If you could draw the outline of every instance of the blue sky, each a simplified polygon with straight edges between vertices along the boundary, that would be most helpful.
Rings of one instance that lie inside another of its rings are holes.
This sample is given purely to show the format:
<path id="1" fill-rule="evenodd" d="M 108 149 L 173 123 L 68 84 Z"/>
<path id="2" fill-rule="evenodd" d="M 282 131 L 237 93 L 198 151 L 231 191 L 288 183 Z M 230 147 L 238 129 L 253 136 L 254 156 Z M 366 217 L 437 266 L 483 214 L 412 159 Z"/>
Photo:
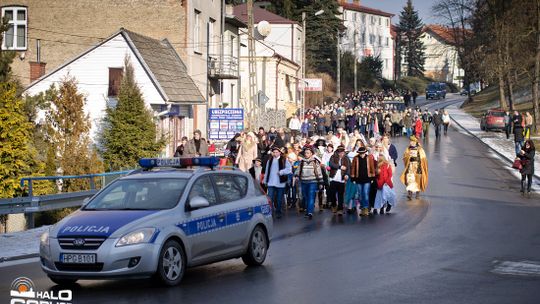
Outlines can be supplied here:
<path id="1" fill-rule="evenodd" d="M 402 9 L 406 5 L 407 0 L 360 0 L 361 5 L 385 11 L 396 15 L 392 19 L 393 24 L 397 24 L 399 20 L 399 15 Z M 432 16 L 431 7 L 439 0 L 413 0 L 413 4 L 414 8 L 418 11 L 420 16 L 425 24 L 440 23 Z"/>

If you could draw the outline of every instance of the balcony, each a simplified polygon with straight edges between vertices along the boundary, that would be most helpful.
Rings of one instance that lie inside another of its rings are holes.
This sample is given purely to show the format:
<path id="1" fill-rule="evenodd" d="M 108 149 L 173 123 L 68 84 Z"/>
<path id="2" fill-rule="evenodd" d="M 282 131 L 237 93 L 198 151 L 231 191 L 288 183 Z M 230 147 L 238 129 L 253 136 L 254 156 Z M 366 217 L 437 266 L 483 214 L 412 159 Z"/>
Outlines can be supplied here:
<path id="1" fill-rule="evenodd" d="M 223 55 L 222 57 L 215 55 L 210 55 L 208 63 L 208 77 L 214 79 L 238 79 L 239 75 L 238 58 L 230 55 Z"/>

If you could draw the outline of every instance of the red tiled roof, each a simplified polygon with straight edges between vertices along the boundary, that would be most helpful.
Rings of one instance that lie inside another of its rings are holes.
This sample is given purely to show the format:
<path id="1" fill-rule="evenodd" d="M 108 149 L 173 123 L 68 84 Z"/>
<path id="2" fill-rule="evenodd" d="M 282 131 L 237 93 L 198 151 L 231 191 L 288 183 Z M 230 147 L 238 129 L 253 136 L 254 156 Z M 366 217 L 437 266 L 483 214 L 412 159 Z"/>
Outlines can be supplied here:
<path id="1" fill-rule="evenodd" d="M 448 44 L 453 45 L 457 44 L 455 38 L 456 36 L 453 29 L 448 27 L 443 26 L 434 24 L 429 24 L 431 25 L 426 25 L 423 30 L 423 32 L 427 32 L 428 31 L 430 32 L 441 39 Z M 467 36 L 471 34 L 472 33 L 468 30 L 467 29 L 465 35 Z"/>
<path id="2" fill-rule="evenodd" d="M 346 10 L 352 10 L 365 13 L 374 15 L 378 15 L 388 17 L 392 17 L 395 15 L 393 14 L 376 9 L 371 8 L 364 6 L 352 3 L 341 3 L 341 6 Z"/>
<path id="3" fill-rule="evenodd" d="M 296 21 L 290 20 L 254 5 L 253 9 L 254 19 L 255 24 L 261 21 L 265 20 L 272 24 L 298 24 Z M 234 7 L 233 10 L 234 14 L 238 19 L 247 24 L 248 23 L 247 8 L 247 4 L 242 4 Z"/>

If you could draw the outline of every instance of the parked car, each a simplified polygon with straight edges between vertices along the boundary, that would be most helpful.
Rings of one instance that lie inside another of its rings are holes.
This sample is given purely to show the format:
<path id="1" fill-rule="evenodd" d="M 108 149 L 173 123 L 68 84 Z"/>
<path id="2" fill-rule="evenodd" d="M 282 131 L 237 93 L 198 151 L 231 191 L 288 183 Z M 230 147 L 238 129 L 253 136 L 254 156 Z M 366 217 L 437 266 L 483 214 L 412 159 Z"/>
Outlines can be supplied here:
<path id="1" fill-rule="evenodd" d="M 467 89 L 462 89 L 460 92 L 461 97 L 462 96 L 464 96 L 468 95 L 468 93 Z M 470 95 L 475 95 L 477 93 L 475 89 L 470 89 Z"/>
<path id="2" fill-rule="evenodd" d="M 504 119 L 505 113 L 503 110 L 491 109 L 493 110 L 489 110 L 485 113 L 483 115 L 481 119 L 480 126 L 481 130 L 487 131 L 494 130 L 504 130 L 505 126 Z"/>

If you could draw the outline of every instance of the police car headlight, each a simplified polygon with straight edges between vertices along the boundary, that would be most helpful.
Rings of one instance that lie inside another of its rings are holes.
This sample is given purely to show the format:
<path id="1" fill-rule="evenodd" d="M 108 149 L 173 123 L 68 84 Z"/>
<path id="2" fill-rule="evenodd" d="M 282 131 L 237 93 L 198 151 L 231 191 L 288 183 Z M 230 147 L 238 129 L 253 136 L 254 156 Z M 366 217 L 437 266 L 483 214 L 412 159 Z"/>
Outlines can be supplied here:
<path id="1" fill-rule="evenodd" d="M 49 231 L 47 231 L 43 233 L 40 238 L 40 244 L 43 246 L 48 247 L 49 245 Z"/>
<path id="2" fill-rule="evenodd" d="M 127 234 L 121 237 L 116 244 L 116 247 L 120 247 L 123 246 L 149 242 L 156 230 L 155 228 L 144 228 Z"/>

